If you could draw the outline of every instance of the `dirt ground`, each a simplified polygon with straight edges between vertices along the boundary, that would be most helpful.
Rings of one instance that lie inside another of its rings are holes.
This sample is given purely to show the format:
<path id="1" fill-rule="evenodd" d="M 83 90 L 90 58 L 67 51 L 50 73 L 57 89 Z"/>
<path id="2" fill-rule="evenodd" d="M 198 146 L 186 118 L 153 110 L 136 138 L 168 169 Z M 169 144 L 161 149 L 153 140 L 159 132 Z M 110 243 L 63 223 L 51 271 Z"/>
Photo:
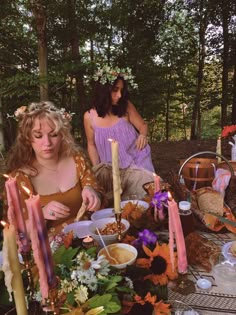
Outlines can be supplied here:
<path id="1" fill-rule="evenodd" d="M 200 152 L 209 151 L 216 152 L 216 139 L 212 139 L 208 140 L 200 140 L 187 141 L 187 140 L 172 142 L 163 142 L 151 144 L 152 154 L 152 158 L 156 173 L 160 175 L 166 181 L 171 170 L 178 174 L 181 165 L 180 160 L 185 160 L 194 154 Z M 222 143 L 222 153 L 225 158 L 230 159 L 230 146 L 225 139 Z M 207 157 L 212 158 L 216 157 L 212 154 L 202 154 L 196 157 L 202 158 Z"/>

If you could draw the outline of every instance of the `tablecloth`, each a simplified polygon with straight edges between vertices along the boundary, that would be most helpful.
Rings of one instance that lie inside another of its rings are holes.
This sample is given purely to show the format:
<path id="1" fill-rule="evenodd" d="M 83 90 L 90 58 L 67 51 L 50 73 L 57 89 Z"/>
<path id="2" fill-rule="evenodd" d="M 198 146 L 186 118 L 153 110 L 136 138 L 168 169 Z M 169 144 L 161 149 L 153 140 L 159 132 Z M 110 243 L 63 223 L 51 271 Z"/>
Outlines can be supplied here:
<path id="1" fill-rule="evenodd" d="M 192 280 L 195 284 L 196 291 L 193 293 L 187 295 L 183 295 L 170 289 L 169 288 L 168 295 L 169 300 L 176 300 L 181 301 L 187 304 L 202 315 L 225 315 L 236 314 L 236 283 L 223 283 L 216 281 L 213 270 L 209 273 L 197 266 L 190 266 L 188 272 L 188 278 Z M 236 239 L 236 235 L 231 233 L 201 233 L 200 234 L 208 239 L 212 241 L 217 245 L 221 247 L 226 243 Z M 197 287 L 196 283 L 199 278 L 205 278 L 211 281 L 213 287 L 209 290 L 203 290 Z"/>

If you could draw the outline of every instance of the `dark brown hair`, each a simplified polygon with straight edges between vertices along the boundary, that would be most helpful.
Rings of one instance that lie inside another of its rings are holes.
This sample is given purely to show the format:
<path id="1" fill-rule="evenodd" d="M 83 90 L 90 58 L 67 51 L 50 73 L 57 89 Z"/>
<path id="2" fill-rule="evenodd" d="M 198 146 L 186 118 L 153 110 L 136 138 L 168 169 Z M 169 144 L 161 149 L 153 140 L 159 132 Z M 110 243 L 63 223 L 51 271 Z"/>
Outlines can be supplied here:
<path id="1" fill-rule="evenodd" d="M 102 85 L 99 81 L 95 82 L 94 90 L 93 94 L 92 103 L 92 107 L 96 110 L 99 117 L 103 117 L 111 111 L 115 115 L 119 117 L 125 116 L 126 115 L 128 103 L 129 95 L 127 87 L 127 83 L 122 76 L 118 76 L 116 80 L 111 84 L 108 82 Z M 112 106 L 111 94 L 112 90 L 115 86 L 118 80 L 122 80 L 124 87 L 122 91 L 122 94 L 117 105 L 116 106 Z"/>

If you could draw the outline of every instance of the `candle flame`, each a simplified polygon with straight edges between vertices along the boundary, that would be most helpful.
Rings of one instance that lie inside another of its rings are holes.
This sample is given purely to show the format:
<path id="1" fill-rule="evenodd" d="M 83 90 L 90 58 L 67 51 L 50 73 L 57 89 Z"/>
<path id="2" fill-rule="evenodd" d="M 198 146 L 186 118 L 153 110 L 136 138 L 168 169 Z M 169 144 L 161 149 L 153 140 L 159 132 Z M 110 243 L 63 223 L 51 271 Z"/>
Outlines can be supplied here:
<path id="1" fill-rule="evenodd" d="M 168 192 L 168 199 L 170 202 L 173 198 L 169 190 Z"/>
<path id="2" fill-rule="evenodd" d="M 6 179 L 10 178 L 9 175 L 5 174 L 3 174 L 3 177 L 8 178 Z"/>
<path id="3" fill-rule="evenodd" d="M 23 190 L 30 196 L 31 194 L 30 189 L 29 189 L 23 185 L 22 186 Z"/>
<path id="4" fill-rule="evenodd" d="M 9 224 L 6 222 L 1 220 L 0 223 L 3 227 L 7 226 Z"/>
<path id="5" fill-rule="evenodd" d="M 111 138 L 106 139 L 111 142 L 113 142 L 115 140 Z"/>

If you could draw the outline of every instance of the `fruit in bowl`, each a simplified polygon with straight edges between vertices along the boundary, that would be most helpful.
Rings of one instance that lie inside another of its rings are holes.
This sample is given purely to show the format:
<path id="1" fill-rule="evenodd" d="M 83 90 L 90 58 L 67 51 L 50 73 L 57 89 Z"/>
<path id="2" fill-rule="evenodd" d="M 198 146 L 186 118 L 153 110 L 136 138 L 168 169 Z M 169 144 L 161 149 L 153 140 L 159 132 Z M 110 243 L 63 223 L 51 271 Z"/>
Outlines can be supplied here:
<path id="1" fill-rule="evenodd" d="M 106 245 L 115 243 L 117 242 L 118 234 L 118 229 L 117 225 L 116 220 L 115 218 L 105 218 L 93 221 L 92 222 L 88 227 L 89 233 L 90 236 L 94 238 L 96 242 L 102 246 L 102 243 L 97 231 L 97 227 L 98 228 L 103 240 Z M 130 224 L 127 220 L 123 219 L 121 219 L 121 236 L 124 237 L 128 230 L 130 226 Z"/>
<path id="2" fill-rule="evenodd" d="M 128 244 L 118 243 L 114 243 L 116 244 L 111 244 L 107 246 L 107 249 L 110 255 L 113 259 L 109 257 L 105 248 L 103 248 L 98 252 L 98 256 L 102 256 L 101 255 L 105 256 L 108 261 L 109 261 L 110 265 L 118 269 L 123 269 L 127 267 L 128 265 L 132 265 L 135 261 L 138 255 L 137 250 L 134 246 Z"/>

